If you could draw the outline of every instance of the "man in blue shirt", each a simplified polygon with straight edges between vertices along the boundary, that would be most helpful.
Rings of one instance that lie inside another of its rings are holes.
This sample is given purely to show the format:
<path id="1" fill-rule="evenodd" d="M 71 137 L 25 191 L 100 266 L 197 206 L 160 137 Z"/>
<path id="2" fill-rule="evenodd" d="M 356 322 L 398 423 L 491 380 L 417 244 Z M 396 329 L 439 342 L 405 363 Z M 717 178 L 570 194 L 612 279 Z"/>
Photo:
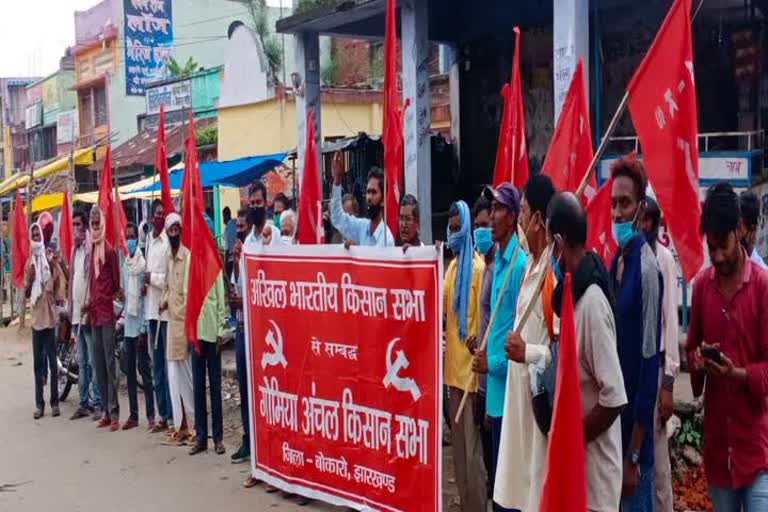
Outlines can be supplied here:
<path id="1" fill-rule="evenodd" d="M 330 204 L 331 224 L 341 233 L 347 247 L 351 245 L 374 246 L 382 247 L 387 246 L 394 247 L 394 239 L 384 220 L 384 175 L 379 169 L 373 169 L 368 175 L 366 194 L 366 218 L 358 218 L 344 212 L 342 205 L 342 181 L 344 172 L 339 152 L 333 159 L 333 185 Z M 398 215 L 398 212 L 391 212 L 390 215 Z"/>
<path id="2" fill-rule="evenodd" d="M 506 335 L 514 327 L 516 302 L 526 262 L 526 254 L 522 247 L 518 249 L 517 224 L 520 208 L 520 197 L 518 192 L 511 184 L 504 182 L 495 189 L 487 189 L 486 194 L 491 202 L 491 228 L 493 241 L 498 244 L 495 257 L 491 293 L 491 312 L 495 306 L 507 273 L 512 270 L 497 313 L 491 326 L 486 349 L 482 351 L 477 351 L 473 363 L 473 370 L 478 373 L 487 373 L 486 388 L 486 415 L 490 417 L 491 427 L 491 463 L 488 469 L 489 482 L 494 482 L 499 449 L 506 385 L 508 361 L 506 357 L 504 347 Z M 494 511 L 507 510 L 494 503 Z"/>
<path id="3" fill-rule="evenodd" d="M 745 234 L 741 241 L 742 244 L 750 258 L 758 264 L 762 269 L 768 269 L 763 259 L 758 253 L 756 247 L 756 234 L 760 213 L 760 205 L 759 200 L 756 194 L 750 190 L 741 193 L 739 200 L 741 211 L 741 215 L 745 230 Z"/>
<path id="4" fill-rule="evenodd" d="M 612 233 L 619 248 L 613 259 L 610 274 L 616 297 L 616 324 L 619 356 L 628 403 L 621 413 L 622 441 L 624 459 L 621 508 L 623 512 L 653 512 L 654 508 L 654 416 L 657 400 L 660 359 L 659 355 L 661 328 L 662 278 L 654 253 L 643 235 L 637 229 L 645 207 L 647 181 L 643 164 L 633 156 L 626 156 L 614 163 L 611 170 L 613 182 L 611 199 Z"/>

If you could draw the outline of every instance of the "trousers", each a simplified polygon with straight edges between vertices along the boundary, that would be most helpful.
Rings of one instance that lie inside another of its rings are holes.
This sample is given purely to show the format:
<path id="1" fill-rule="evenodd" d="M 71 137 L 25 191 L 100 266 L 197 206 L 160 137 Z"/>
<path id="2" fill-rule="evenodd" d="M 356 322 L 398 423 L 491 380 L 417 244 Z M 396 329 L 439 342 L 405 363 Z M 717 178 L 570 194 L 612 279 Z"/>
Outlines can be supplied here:
<path id="1" fill-rule="evenodd" d="M 92 326 L 92 334 L 94 342 L 94 360 L 97 380 L 102 396 L 105 418 L 115 421 L 119 419 L 119 407 L 118 394 L 119 376 L 117 372 L 115 349 L 115 328 L 113 323 L 97 326 Z"/>
<path id="2" fill-rule="evenodd" d="M 165 421 L 172 420 L 172 415 L 170 393 L 168 380 L 166 356 L 166 349 L 167 321 L 148 320 L 148 339 L 151 345 L 153 382 L 157 407 L 157 411 L 160 421 Z M 157 332 L 157 339 L 154 338 Z"/>
<path id="3" fill-rule="evenodd" d="M 480 428 L 474 421 L 474 410 L 476 406 L 476 393 L 470 394 L 458 423 L 453 423 L 464 391 L 454 387 L 448 387 L 448 408 L 451 421 L 451 427 L 452 446 L 456 481 L 459 492 L 461 508 L 463 512 L 485 511 L 487 504 L 487 477 L 484 459 L 483 446 Z"/>
<path id="4" fill-rule="evenodd" d="M 59 405 L 58 386 L 58 365 L 56 357 L 56 352 L 54 328 L 38 330 L 32 330 L 33 352 L 35 387 L 35 400 L 37 408 L 44 409 L 45 404 L 43 392 L 46 369 L 50 368 L 50 405 L 54 407 Z"/>
<path id="5" fill-rule="evenodd" d="M 152 373 L 150 367 L 150 361 L 146 338 L 125 338 L 125 343 L 127 359 L 127 383 L 129 402 L 129 408 L 130 418 L 138 420 L 137 375 L 137 366 L 142 379 L 143 389 L 144 387 L 146 417 L 148 421 L 154 419 L 154 395 Z"/>
<path id="6" fill-rule="evenodd" d="M 760 512 L 768 510 L 768 472 L 760 472 L 749 486 L 740 489 L 724 488 L 709 486 L 709 495 L 713 505 L 714 512 L 756 512 Z"/>
<path id="7" fill-rule="evenodd" d="M 188 425 L 195 417 L 192 369 L 190 354 L 184 360 L 170 360 L 167 362 L 168 366 L 168 380 L 170 391 L 170 397 L 173 414 L 174 425 L 180 430 L 184 416 L 185 410 Z"/>
<path id="8" fill-rule="evenodd" d="M 93 341 L 90 326 L 83 324 L 72 327 L 77 333 L 77 348 L 79 372 L 78 377 L 78 387 L 80 403 L 80 408 L 87 409 L 92 405 L 96 409 L 101 409 L 102 406 L 100 390 L 95 378 L 95 374 L 93 362 Z M 92 397 L 89 395 L 92 391 Z"/>
<path id="9" fill-rule="evenodd" d="M 220 443 L 223 439 L 223 427 L 221 381 L 221 356 L 217 349 L 217 344 L 199 340 L 200 354 L 195 351 L 192 352 L 192 369 L 194 393 L 194 402 L 196 441 L 198 445 L 206 445 L 208 434 L 207 426 L 208 422 L 208 412 L 206 400 L 206 372 L 209 381 L 212 436 L 214 444 Z"/>

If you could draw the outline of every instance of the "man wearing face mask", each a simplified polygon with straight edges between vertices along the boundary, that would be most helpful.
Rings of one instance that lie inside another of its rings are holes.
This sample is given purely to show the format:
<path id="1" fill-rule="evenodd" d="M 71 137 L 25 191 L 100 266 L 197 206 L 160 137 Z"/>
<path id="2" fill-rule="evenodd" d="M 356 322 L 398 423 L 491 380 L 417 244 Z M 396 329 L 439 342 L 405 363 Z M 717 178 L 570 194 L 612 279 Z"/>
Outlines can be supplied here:
<path id="1" fill-rule="evenodd" d="M 138 245 L 138 230 L 134 223 L 128 223 L 126 230 L 126 243 L 129 255 L 123 260 L 121 275 L 123 295 L 123 310 L 125 349 L 127 360 L 127 383 L 129 403 L 129 416 L 122 426 L 123 431 L 138 427 L 137 366 L 142 379 L 145 402 L 145 409 L 148 429 L 152 429 L 155 425 L 154 410 L 153 384 L 147 340 L 144 297 L 141 293 L 146 265 L 145 259 Z"/>
<path id="2" fill-rule="evenodd" d="M 284 245 L 292 245 L 295 243 L 296 223 L 296 214 L 291 208 L 283 211 L 280 217 L 280 223 L 279 223 L 281 234 L 281 243 Z"/>
<path id="3" fill-rule="evenodd" d="M 550 298 L 556 279 L 545 253 L 547 246 L 545 219 L 548 204 L 555 192 L 551 179 L 544 175 L 532 175 L 526 184 L 520 206 L 520 226 L 525 233 L 530 251 L 528 255 L 516 305 L 515 318 L 520 319 L 531 300 L 535 304 L 533 312 L 519 336 L 513 329 L 506 334 L 505 353 L 509 362 L 494 494 L 494 502 L 508 509 L 531 511 L 538 510 L 545 465 L 547 445 L 546 433 L 537 424 L 531 399 L 535 389 L 537 395 L 543 386 L 542 373 L 551 363 L 550 342 L 554 338 L 556 327 Z M 544 273 L 543 287 L 539 292 L 538 283 Z"/>
<path id="4" fill-rule="evenodd" d="M 508 363 L 505 354 L 504 345 L 507 332 L 513 328 L 518 293 L 525 266 L 526 256 L 522 248 L 518 250 L 517 223 L 520 210 L 520 200 L 518 191 L 509 183 L 501 183 L 496 189 L 485 189 L 486 198 L 491 201 L 491 219 L 492 239 L 498 246 L 495 257 L 494 271 L 491 292 L 491 308 L 495 306 L 508 270 L 512 271 L 502 296 L 499 309 L 491 325 L 486 350 L 476 352 L 473 361 L 473 370 L 477 373 L 487 373 L 486 388 L 486 414 L 490 417 L 492 449 L 489 471 L 489 479 L 494 482 L 500 442 Z M 498 511 L 506 510 L 495 503 L 493 508 Z"/>
<path id="5" fill-rule="evenodd" d="M 663 280 L 664 293 L 662 300 L 659 387 L 658 402 L 654 424 L 654 450 L 655 512 L 673 512 L 673 500 L 671 482 L 671 471 L 667 438 L 666 424 L 673 413 L 673 385 L 679 369 L 679 340 L 677 310 L 677 280 L 679 272 L 673 254 L 657 240 L 660 226 L 661 212 L 659 206 L 652 197 L 647 197 L 645 209 L 641 225 L 648 244 L 654 252 Z"/>
<path id="6" fill-rule="evenodd" d="M 280 231 L 278 227 L 272 224 L 267 224 L 266 219 L 267 190 L 265 184 L 260 180 L 255 180 L 250 188 L 248 222 L 252 226 L 252 230 L 247 237 L 244 246 L 257 247 L 265 245 L 278 245 L 280 242 Z M 239 270 L 236 265 L 236 270 L 239 276 Z"/>
<path id="7" fill-rule="evenodd" d="M 615 162 L 610 170 L 613 180 L 611 197 L 612 232 L 619 249 L 612 262 L 610 274 L 616 298 L 616 321 L 619 355 L 628 403 L 621 416 L 623 450 L 624 454 L 622 496 L 622 511 L 627 512 L 649 512 L 654 510 L 653 484 L 654 468 L 654 422 L 658 390 L 660 333 L 661 327 L 662 279 L 654 253 L 643 235 L 636 230 L 643 214 L 647 183 L 643 164 L 633 156 L 626 156 Z"/>
<path id="8" fill-rule="evenodd" d="M 583 417 L 587 510 L 591 512 L 617 512 L 620 502 L 622 478 L 622 439 L 620 422 L 616 421 L 627 402 L 624 381 L 618 356 L 612 286 L 602 261 L 594 252 L 585 250 L 587 231 L 586 213 L 581 202 L 572 192 L 561 192 L 552 197 L 547 210 L 547 239 L 553 246 L 556 273 L 570 273 L 572 278 L 572 292 L 574 307 L 574 319 L 579 367 L 579 384 Z M 552 295 L 552 306 L 556 315 L 560 315 L 564 282 L 560 280 Z"/>
<path id="9" fill-rule="evenodd" d="M 331 223 L 341 234 L 345 240 L 347 247 L 351 245 L 374 246 L 394 246 L 394 239 L 383 218 L 384 190 L 384 175 L 379 169 L 372 169 L 368 176 L 366 194 L 367 205 L 366 218 L 357 218 L 345 213 L 342 207 L 342 181 L 344 173 L 342 165 L 341 153 L 337 153 L 333 160 L 333 185 L 330 204 L 331 216 Z"/>
<path id="10" fill-rule="evenodd" d="M 287 197 L 284 193 L 280 192 L 281 193 L 276 194 L 273 200 L 273 223 L 279 230 L 281 227 L 281 216 L 283 212 L 287 211 L 290 207 L 290 203 Z"/>
<path id="11" fill-rule="evenodd" d="M 168 318 L 166 311 L 160 311 L 159 307 L 166 284 L 167 269 L 170 258 L 170 247 L 167 235 L 165 231 L 165 212 L 161 200 L 154 200 L 152 207 L 152 230 L 148 237 L 146 244 L 146 265 L 144 277 L 143 293 L 145 297 L 145 316 L 148 326 L 148 341 L 151 346 L 155 395 L 159 420 L 150 430 L 153 433 L 166 431 L 172 421 L 170 394 L 168 383 L 166 357 L 167 328 Z"/>
<path id="12" fill-rule="evenodd" d="M 78 383 L 80 403 L 78 408 L 69 419 L 73 420 L 89 416 L 92 410 L 94 420 L 100 419 L 102 406 L 100 390 L 95 378 L 93 362 L 93 344 L 90 327 L 87 320 L 80 310 L 86 298 L 86 293 L 91 253 L 91 242 L 88 227 L 88 216 L 81 210 L 75 210 L 72 221 L 74 245 L 70 259 L 70 279 L 68 283 L 68 304 L 70 316 L 72 323 L 72 333 L 76 338 L 79 370 Z M 93 402 L 89 404 L 89 396 L 92 391 Z"/>
<path id="13" fill-rule="evenodd" d="M 759 221 L 760 211 L 760 203 L 756 194 L 750 190 L 740 193 L 739 201 L 744 229 L 744 236 L 741 241 L 743 246 L 752 260 L 756 262 L 761 268 L 768 269 L 762 257 L 758 254 L 756 246 L 756 233 Z"/>
<path id="14" fill-rule="evenodd" d="M 445 273 L 444 282 L 443 307 L 446 316 L 445 333 L 444 382 L 448 389 L 449 415 L 451 419 L 455 418 L 472 368 L 472 355 L 470 347 L 475 345 L 478 334 L 479 312 L 478 302 L 484 267 L 482 259 L 473 249 L 470 212 L 465 202 L 461 201 L 450 205 L 447 243 L 454 256 Z M 470 393 L 458 423 L 451 425 L 452 447 L 454 458 L 455 475 L 462 511 L 468 512 L 486 509 L 486 471 L 484 465 L 481 438 L 473 417 L 477 386 L 473 383 L 466 391 Z"/>

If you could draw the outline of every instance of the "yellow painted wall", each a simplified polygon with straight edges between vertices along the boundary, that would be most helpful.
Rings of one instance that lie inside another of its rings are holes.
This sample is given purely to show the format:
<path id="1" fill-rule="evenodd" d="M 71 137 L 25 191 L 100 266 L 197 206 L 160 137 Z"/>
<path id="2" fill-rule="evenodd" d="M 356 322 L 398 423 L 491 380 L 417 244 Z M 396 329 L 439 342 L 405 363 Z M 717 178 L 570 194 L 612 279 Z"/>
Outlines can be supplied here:
<path id="1" fill-rule="evenodd" d="M 273 153 L 290 150 L 296 147 L 296 116 L 295 103 L 289 100 L 282 102 L 276 99 L 271 99 L 263 102 L 219 109 L 218 118 L 218 160 L 229 160 L 254 155 Z M 322 137 L 354 136 L 359 132 L 379 135 L 382 126 L 381 107 L 379 103 L 337 103 L 324 99 L 321 103 Z"/>

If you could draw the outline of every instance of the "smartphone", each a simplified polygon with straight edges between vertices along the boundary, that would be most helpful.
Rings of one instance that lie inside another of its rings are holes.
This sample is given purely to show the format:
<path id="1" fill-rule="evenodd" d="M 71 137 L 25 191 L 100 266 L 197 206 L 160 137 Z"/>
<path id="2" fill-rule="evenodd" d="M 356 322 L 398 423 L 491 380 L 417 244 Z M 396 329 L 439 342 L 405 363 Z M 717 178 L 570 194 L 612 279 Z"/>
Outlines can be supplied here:
<path id="1" fill-rule="evenodd" d="M 700 350 L 702 356 L 713 361 L 718 364 L 722 364 L 721 352 L 717 348 L 711 347 L 701 347 Z"/>

